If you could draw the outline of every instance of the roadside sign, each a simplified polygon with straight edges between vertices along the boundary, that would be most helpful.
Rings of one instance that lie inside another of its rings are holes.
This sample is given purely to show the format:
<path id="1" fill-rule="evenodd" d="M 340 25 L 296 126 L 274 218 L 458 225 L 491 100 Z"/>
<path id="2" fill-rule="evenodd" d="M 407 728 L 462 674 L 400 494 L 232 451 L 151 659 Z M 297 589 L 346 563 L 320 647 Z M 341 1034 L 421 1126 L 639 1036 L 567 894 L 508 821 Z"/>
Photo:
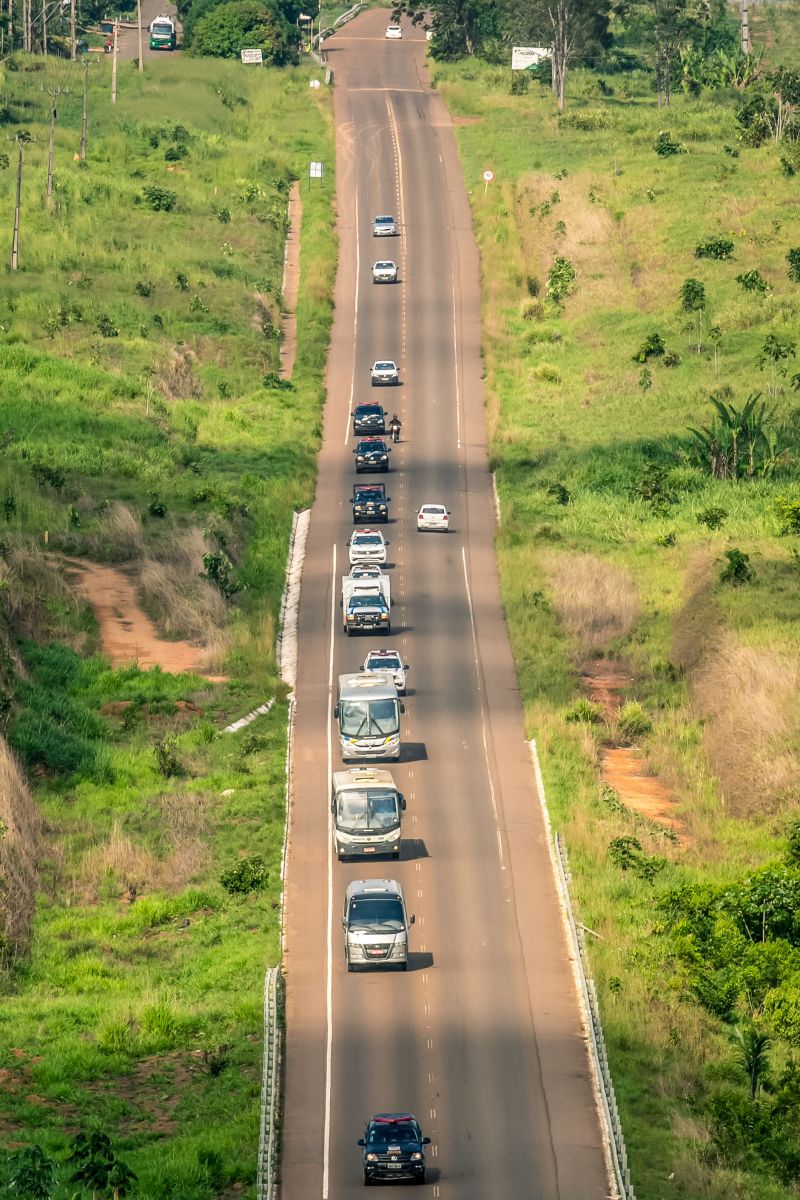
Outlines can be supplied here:
<path id="1" fill-rule="evenodd" d="M 486 170 L 483 174 L 483 179 L 487 184 L 492 181 L 494 177 L 494 173 L 490 170 Z"/>
<path id="2" fill-rule="evenodd" d="M 512 47 L 511 71 L 518 70 L 524 70 L 536 65 L 543 60 L 551 57 L 551 49 L 547 47 Z"/>
<path id="3" fill-rule="evenodd" d="M 313 89 L 320 89 L 320 81 L 317 79 L 311 79 L 309 82 L 309 87 Z"/>
<path id="4" fill-rule="evenodd" d="M 262 64 L 263 60 L 262 50 L 253 48 L 254 49 L 241 49 L 241 62 L 244 64 Z"/>
<path id="5" fill-rule="evenodd" d="M 318 161 L 311 161 L 309 164 L 309 178 L 322 178 L 324 169 L 323 167 L 323 163 Z"/>

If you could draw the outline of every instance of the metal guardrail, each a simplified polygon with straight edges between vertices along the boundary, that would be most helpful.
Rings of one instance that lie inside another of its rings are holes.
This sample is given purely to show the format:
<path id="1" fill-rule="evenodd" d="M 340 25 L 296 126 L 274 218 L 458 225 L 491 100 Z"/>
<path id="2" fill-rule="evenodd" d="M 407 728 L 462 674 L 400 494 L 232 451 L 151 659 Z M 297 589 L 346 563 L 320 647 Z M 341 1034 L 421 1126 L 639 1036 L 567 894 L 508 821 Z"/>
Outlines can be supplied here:
<path id="1" fill-rule="evenodd" d="M 596 988 L 588 973 L 588 958 L 583 927 L 578 919 L 569 886 L 571 876 L 567 852 L 561 835 L 555 834 L 556 865 L 560 876 L 566 916 L 576 956 L 577 973 L 582 987 L 584 1006 L 589 1019 L 590 1047 L 600 1088 L 600 1098 L 613 1171 L 619 1195 L 625 1200 L 636 1200 L 629 1172 L 626 1146 L 609 1065 Z"/>
<path id="2" fill-rule="evenodd" d="M 266 972 L 264 988 L 264 1050 L 261 1099 L 261 1115 L 256 1194 L 258 1200 L 273 1200 L 276 1188 L 276 1172 L 278 1147 L 280 1080 L 282 1045 L 283 1005 L 283 979 L 279 967 L 271 967 Z"/>

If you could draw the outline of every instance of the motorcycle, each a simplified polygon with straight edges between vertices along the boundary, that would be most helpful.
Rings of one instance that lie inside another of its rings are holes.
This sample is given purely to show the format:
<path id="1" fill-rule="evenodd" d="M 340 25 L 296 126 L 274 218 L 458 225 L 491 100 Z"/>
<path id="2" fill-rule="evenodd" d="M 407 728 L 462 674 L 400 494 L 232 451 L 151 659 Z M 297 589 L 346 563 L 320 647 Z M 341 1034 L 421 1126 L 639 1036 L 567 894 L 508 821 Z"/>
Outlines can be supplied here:
<path id="1" fill-rule="evenodd" d="M 390 424 L 390 436 L 393 443 L 399 443 L 400 439 L 400 422 L 394 422 Z"/>

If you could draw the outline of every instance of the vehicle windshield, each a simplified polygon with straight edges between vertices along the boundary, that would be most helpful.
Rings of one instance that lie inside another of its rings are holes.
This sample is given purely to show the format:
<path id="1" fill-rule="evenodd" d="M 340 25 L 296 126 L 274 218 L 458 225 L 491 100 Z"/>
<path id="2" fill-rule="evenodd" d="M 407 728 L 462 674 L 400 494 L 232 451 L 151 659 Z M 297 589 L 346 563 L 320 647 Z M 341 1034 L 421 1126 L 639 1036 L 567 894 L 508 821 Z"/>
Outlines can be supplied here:
<path id="1" fill-rule="evenodd" d="M 374 221 L 374 225 L 394 225 L 394 218 L 391 216 L 377 216 Z"/>
<path id="2" fill-rule="evenodd" d="M 356 493 L 356 499 L 366 499 L 370 500 L 379 499 L 383 499 L 383 489 L 377 487 L 367 488 L 359 488 Z"/>
<path id="3" fill-rule="evenodd" d="M 383 411 L 381 407 L 376 405 L 361 405 L 356 410 L 357 415 L 361 417 L 368 416 L 383 416 Z"/>
<path id="4" fill-rule="evenodd" d="M 358 453 L 380 453 L 385 452 L 385 445 L 379 441 L 371 441 L 369 442 L 363 442 L 358 445 Z"/>
<path id="5" fill-rule="evenodd" d="M 399 670 L 401 665 L 399 657 L 395 655 L 386 655 L 379 658 L 369 658 L 367 662 L 367 670 Z"/>
<path id="6" fill-rule="evenodd" d="M 172 25 L 161 22 L 159 23 L 154 23 L 151 27 L 151 32 L 155 34 L 170 35 L 172 34 Z"/>
<path id="7" fill-rule="evenodd" d="M 377 546 L 381 545 L 381 540 L 379 536 L 375 535 L 369 535 L 365 536 L 361 536 L 353 539 L 353 545 L 358 546 Z"/>
<path id="8" fill-rule="evenodd" d="M 383 609 L 386 607 L 385 601 L 382 595 L 377 594 L 368 596 L 355 596 L 350 598 L 349 605 L 350 610 L 360 607 L 368 608 L 369 607 L 377 607 Z"/>
<path id="9" fill-rule="evenodd" d="M 351 737 L 388 736 L 397 733 L 399 728 L 399 711 L 396 699 L 370 700 L 344 700 L 340 704 L 340 730 L 343 735 Z"/>
<path id="10" fill-rule="evenodd" d="M 337 825 L 346 832 L 372 831 L 387 831 L 400 827 L 400 817 L 397 792 L 387 789 L 368 789 L 370 790 L 346 791 L 339 795 L 337 809 Z"/>
<path id="11" fill-rule="evenodd" d="M 396 364 L 392 361 L 380 361 L 375 363 L 375 370 L 383 371 L 388 370 L 392 370 L 396 369 Z"/>
<path id="12" fill-rule="evenodd" d="M 441 507 L 435 507 L 427 506 L 422 509 L 423 515 L 430 516 L 440 516 L 444 514 L 445 510 Z"/>
<path id="13" fill-rule="evenodd" d="M 416 1127 L 408 1123 L 392 1123 L 377 1124 L 370 1127 L 368 1141 L 370 1145 L 400 1144 L 413 1142 L 417 1142 L 419 1137 Z"/>
<path id="14" fill-rule="evenodd" d="M 395 265 L 393 261 L 380 261 L 375 264 L 375 268 L 380 270 L 389 269 L 394 269 Z"/>
<path id="15" fill-rule="evenodd" d="M 374 931 L 397 932 L 405 927 L 403 907 L 401 900 L 395 896 L 367 896 L 354 898 L 350 901 L 348 917 L 348 928 Z"/>

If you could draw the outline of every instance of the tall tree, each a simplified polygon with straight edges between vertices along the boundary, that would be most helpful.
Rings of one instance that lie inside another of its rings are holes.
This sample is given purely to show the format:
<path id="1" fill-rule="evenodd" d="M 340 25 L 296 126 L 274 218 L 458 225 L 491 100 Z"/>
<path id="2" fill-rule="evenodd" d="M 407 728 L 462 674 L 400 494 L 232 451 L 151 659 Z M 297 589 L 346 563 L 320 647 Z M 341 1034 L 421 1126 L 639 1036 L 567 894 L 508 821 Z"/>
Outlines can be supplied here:
<path id="1" fill-rule="evenodd" d="M 441 61 L 452 61 L 480 54 L 483 48 L 499 35 L 499 10 L 497 0 L 431 0 L 430 4 L 423 7 L 413 3 L 397 3 L 393 10 L 393 18 L 398 19 L 403 15 L 409 16 L 413 24 L 426 24 L 433 29 L 431 52 L 434 58 Z"/>
<path id="2" fill-rule="evenodd" d="M 688 46 L 705 44 L 710 27 L 715 20 L 718 6 L 710 0 L 635 0 L 630 10 L 633 21 L 639 26 L 644 40 L 648 42 L 652 52 L 659 106 L 670 104 L 672 76 L 680 55 L 680 51 Z"/>
<path id="3" fill-rule="evenodd" d="M 560 111 L 564 109 L 566 97 L 566 82 L 569 69 L 573 62 L 582 56 L 593 55 L 612 44 L 609 28 L 610 0 L 504 0 L 503 17 L 502 21 L 504 38 L 516 44 L 551 46 L 552 89 Z"/>

